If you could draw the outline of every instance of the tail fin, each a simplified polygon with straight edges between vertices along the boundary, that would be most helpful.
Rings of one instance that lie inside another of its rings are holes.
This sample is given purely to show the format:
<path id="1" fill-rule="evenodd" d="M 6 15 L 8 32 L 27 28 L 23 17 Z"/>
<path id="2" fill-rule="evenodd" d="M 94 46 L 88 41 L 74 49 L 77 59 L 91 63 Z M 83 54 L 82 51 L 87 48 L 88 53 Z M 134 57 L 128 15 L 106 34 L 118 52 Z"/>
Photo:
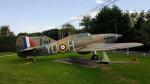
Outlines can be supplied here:
<path id="1" fill-rule="evenodd" d="M 30 37 L 25 36 L 23 37 L 18 37 L 16 43 L 16 50 L 18 51 L 23 50 L 29 48 L 36 47 L 37 46 L 37 42 Z"/>

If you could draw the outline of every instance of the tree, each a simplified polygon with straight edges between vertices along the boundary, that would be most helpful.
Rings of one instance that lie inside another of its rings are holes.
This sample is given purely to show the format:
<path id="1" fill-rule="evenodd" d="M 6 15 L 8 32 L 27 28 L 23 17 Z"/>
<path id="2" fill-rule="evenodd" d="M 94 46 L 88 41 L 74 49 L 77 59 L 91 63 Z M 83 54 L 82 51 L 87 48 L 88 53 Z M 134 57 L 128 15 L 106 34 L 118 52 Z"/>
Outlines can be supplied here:
<path id="1" fill-rule="evenodd" d="M 145 20 L 141 26 L 141 29 L 139 30 L 140 34 L 138 34 L 138 37 L 136 34 L 136 38 L 138 38 L 138 41 L 145 44 L 143 47 L 143 50 L 148 51 L 150 50 L 150 20 L 149 18 L 146 22 Z"/>
<path id="2" fill-rule="evenodd" d="M 28 33 L 24 32 L 25 33 L 20 33 L 16 36 L 28 36 Z"/>
<path id="3" fill-rule="evenodd" d="M 142 28 L 142 25 L 145 21 L 145 13 L 143 12 L 141 12 L 138 17 L 137 20 L 134 25 L 135 29 L 138 30 Z"/>
<path id="4" fill-rule="evenodd" d="M 137 20 L 138 16 L 138 12 L 134 11 L 133 13 L 130 13 L 130 17 L 131 25 L 133 28 Z M 128 13 L 130 12 L 128 11 L 127 11 Z"/>
<path id="5" fill-rule="evenodd" d="M 147 44 L 145 45 L 150 45 L 150 20 L 146 21 L 142 24 L 141 28 L 142 27 L 140 31 L 142 32 L 142 39 L 143 43 Z"/>
<path id="6" fill-rule="evenodd" d="M 3 25 L 5 26 L 1 26 L 0 31 L 0 35 L 5 36 L 15 36 L 15 34 L 14 33 L 10 31 L 9 25 Z"/>
<path id="7" fill-rule="evenodd" d="M 84 31 L 92 33 L 92 20 L 90 16 L 84 16 L 80 24 L 80 26 L 83 26 L 83 29 Z"/>
<path id="8" fill-rule="evenodd" d="M 95 18 L 85 17 L 83 18 L 80 24 L 83 26 L 84 26 L 85 31 L 86 31 L 93 34 L 106 33 L 117 33 L 122 34 L 124 35 L 123 40 L 126 41 L 130 41 L 133 39 L 128 36 L 130 36 L 132 32 L 130 24 L 130 20 L 129 13 L 123 13 L 122 10 L 121 10 L 116 6 L 114 4 L 112 8 L 111 8 L 107 6 L 103 7 L 98 13 Z"/>
<path id="9" fill-rule="evenodd" d="M 31 37 L 36 36 L 42 36 L 42 33 L 40 32 L 36 32 L 34 33 L 29 33 L 28 36 L 33 36 Z"/>
<path id="10" fill-rule="evenodd" d="M 61 30 L 57 29 L 50 29 L 52 30 L 47 30 L 42 32 L 42 35 L 45 35 L 52 38 L 52 39 L 57 40 L 59 39 L 59 31 Z"/>
<path id="11" fill-rule="evenodd" d="M 68 23 L 67 23 L 65 24 L 64 24 L 60 30 L 60 38 L 66 37 L 67 36 L 72 35 L 76 33 L 76 30 L 74 26 Z"/>
<path id="12" fill-rule="evenodd" d="M 143 32 L 141 31 L 143 27 L 142 26 L 143 24 L 146 20 L 146 16 L 145 11 L 144 13 L 143 11 L 139 13 L 135 12 L 135 17 L 130 17 L 131 20 L 135 19 L 134 20 L 134 25 L 132 26 L 133 32 L 132 36 L 133 35 L 134 35 L 133 40 L 137 42 L 142 42 L 143 37 L 142 36 Z M 134 13 L 130 14 L 133 15 L 133 14 Z"/>
<path id="13" fill-rule="evenodd" d="M 145 16 L 146 18 L 146 20 L 150 20 L 150 11 L 149 9 Z"/>

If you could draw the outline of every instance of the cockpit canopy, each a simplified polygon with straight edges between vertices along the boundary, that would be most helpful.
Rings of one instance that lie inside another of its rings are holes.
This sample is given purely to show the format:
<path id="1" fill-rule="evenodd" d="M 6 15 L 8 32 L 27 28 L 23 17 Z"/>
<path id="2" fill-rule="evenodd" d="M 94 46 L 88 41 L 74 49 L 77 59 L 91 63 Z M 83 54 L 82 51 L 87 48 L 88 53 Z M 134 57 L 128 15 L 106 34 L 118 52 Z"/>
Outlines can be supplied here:
<path id="1" fill-rule="evenodd" d="M 80 33 L 82 34 L 77 34 L 77 37 L 88 37 L 92 35 L 89 33 Z"/>
<path id="2" fill-rule="evenodd" d="M 88 33 L 80 33 L 82 34 L 73 35 L 72 38 L 69 39 L 75 42 L 74 43 L 76 46 L 81 45 L 87 44 L 88 43 L 92 41 L 93 39 L 92 35 Z"/>
<path id="3" fill-rule="evenodd" d="M 114 42 L 118 40 L 118 38 L 122 36 L 121 34 L 105 34 L 104 38 L 106 43 Z"/>

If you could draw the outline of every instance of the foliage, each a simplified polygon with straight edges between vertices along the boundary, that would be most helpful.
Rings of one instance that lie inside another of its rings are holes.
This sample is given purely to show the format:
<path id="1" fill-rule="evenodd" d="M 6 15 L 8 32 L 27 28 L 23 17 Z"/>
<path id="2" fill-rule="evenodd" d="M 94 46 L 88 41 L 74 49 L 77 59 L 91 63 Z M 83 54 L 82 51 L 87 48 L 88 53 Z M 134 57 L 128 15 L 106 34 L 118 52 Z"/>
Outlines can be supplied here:
<path id="1" fill-rule="evenodd" d="M 75 34 L 81 31 L 76 29 L 74 29 L 76 28 L 72 25 L 68 23 L 65 24 L 61 26 L 63 27 L 60 29 L 56 29 L 58 28 L 47 30 L 42 32 L 42 34 L 52 38 L 53 39 L 57 40 L 62 38 L 63 37 L 69 36 L 70 35 Z"/>
<path id="2" fill-rule="evenodd" d="M 51 37 L 52 39 L 57 40 L 59 39 L 59 35 L 60 31 L 59 29 L 50 29 L 52 30 L 47 30 L 42 32 L 42 34 L 48 36 L 46 37 Z"/>
<path id="3" fill-rule="evenodd" d="M 25 33 L 20 33 L 16 36 L 33 36 L 31 37 L 38 36 L 42 36 L 42 33 L 41 32 L 29 33 L 23 32 Z"/>
<path id="4" fill-rule="evenodd" d="M 142 12 L 144 11 L 141 12 L 136 14 L 136 18 L 131 17 L 133 18 L 130 19 L 135 19 L 135 22 L 132 28 L 135 29 L 133 31 L 134 39 L 133 37 L 134 41 L 143 43 L 146 45 L 144 45 L 142 50 L 149 51 L 150 49 L 150 41 L 149 43 L 150 37 L 149 39 L 150 33 L 150 12 L 149 11 L 147 12 Z"/>
<path id="5" fill-rule="evenodd" d="M 10 25 L 3 25 L 5 26 L 1 26 L 0 29 L 0 36 L 15 36 L 15 34 L 14 33 L 10 31 L 9 26 Z"/>
<path id="6" fill-rule="evenodd" d="M 93 28 L 92 24 L 92 20 L 90 16 L 84 16 L 80 24 L 80 26 L 84 26 L 83 29 L 85 31 L 93 33 L 92 32 L 92 26 Z"/>
<path id="7" fill-rule="evenodd" d="M 20 33 L 16 36 L 28 36 L 28 33 L 24 32 L 25 33 Z"/>
<path id="8" fill-rule="evenodd" d="M 146 21 L 141 25 L 142 27 L 140 31 L 142 32 L 142 43 L 143 41 L 146 45 L 150 45 L 150 20 L 149 20 L 147 21 Z"/>
<path id="9" fill-rule="evenodd" d="M 72 35 L 76 33 L 76 30 L 74 26 L 68 23 L 67 23 L 65 24 L 64 24 L 60 30 L 60 35 L 61 37 L 60 38 L 66 37 L 67 36 Z"/>
<path id="10" fill-rule="evenodd" d="M 42 36 L 42 33 L 40 32 L 36 32 L 34 33 L 29 33 L 28 36 L 33 36 L 31 37 L 38 36 Z"/>
<path id="11" fill-rule="evenodd" d="M 18 37 L 12 36 L 0 36 L 0 52 L 12 52 L 16 51 L 16 46 L 15 48 L 16 44 L 16 38 Z"/>

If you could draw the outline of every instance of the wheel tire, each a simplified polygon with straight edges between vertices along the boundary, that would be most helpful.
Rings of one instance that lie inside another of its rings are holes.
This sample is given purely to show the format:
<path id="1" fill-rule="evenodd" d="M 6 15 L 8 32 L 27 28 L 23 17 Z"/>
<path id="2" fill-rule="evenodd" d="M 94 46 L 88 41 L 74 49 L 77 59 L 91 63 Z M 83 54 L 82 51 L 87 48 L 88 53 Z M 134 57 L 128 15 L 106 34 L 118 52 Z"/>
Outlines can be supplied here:
<path id="1" fill-rule="evenodd" d="M 98 55 L 92 55 L 91 60 L 99 60 Z"/>

